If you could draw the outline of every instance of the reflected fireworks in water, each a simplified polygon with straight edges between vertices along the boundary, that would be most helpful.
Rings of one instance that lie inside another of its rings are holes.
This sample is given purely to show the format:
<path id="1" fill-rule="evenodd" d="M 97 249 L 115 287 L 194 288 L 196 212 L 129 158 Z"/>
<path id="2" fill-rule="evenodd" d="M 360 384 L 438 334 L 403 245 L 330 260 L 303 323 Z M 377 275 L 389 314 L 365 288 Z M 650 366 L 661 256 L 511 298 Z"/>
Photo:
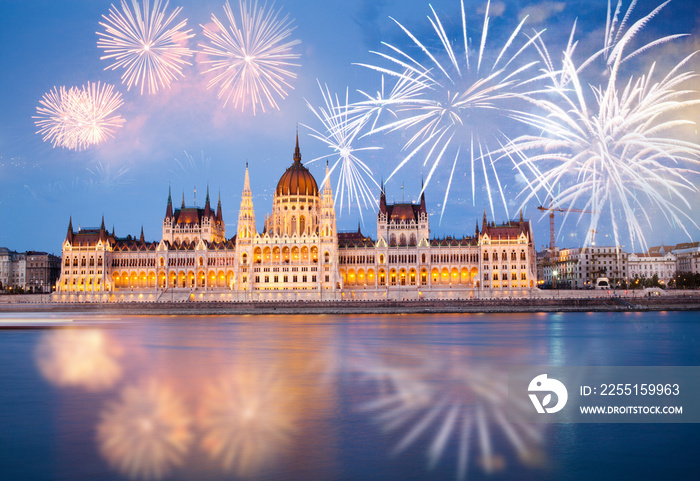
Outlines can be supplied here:
<path id="1" fill-rule="evenodd" d="M 201 62 L 210 66 L 203 74 L 214 73 L 213 78 L 209 81 L 208 88 L 218 86 L 219 90 L 218 97 L 224 99 L 224 106 L 231 102 L 236 109 L 240 104 L 242 112 L 248 103 L 255 114 L 258 106 L 265 112 L 266 105 L 274 109 L 279 109 L 276 98 L 284 99 L 287 95 L 287 90 L 292 88 L 288 80 L 296 78 L 296 74 L 290 68 L 300 66 L 294 62 L 301 56 L 292 49 L 301 41 L 289 39 L 294 28 L 288 14 L 280 19 L 280 12 L 274 10 L 274 6 L 258 6 L 257 0 L 251 5 L 244 0 L 240 0 L 240 21 L 237 20 L 228 1 L 223 7 L 229 24 L 225 25 L 212 13 L 212 21 L 216 28 L 203 27 L 203 34 L 209 39 L 210 44 L 200 45 L 203 53 L 212 58 Z"/>
<path id="2" fill-rule="evenodd" d="M 153 378 L 152 380 L 128 386 L 121 391 L 119 399 L 108 404 L 101 414 L 97 434 L 100 452 L 110 465 L 123 474 L 133 479 L 161 479 L 169 474 L 175 467 L 180 466 L 192 440 L 191 419 L 184 404 L 174 391 Z"/>
<path id="3" fill-rule="evenodd" d="M 72 87 L 68 89 L 64 87 L 56 88 L 45 94 L 37 108 L 37 115 L 33 117 L 36 125 L 40 129 L 36 132 L 42 135 L 44 141 L 50 141 L 54 147 L 58 146 L 74 150 L 82 150 L 99 143 L 113 136 L 115 132 L 125 121 L 115 112 L 123 103 L 121 93 L 114 91 L 113 85 L 88 82 L 81 87 Z"/>
<path id="4" fill-rule="evenodd" d="M 158 89 L 168 87 L 172 81 L 182 76 L 183 65 L 191 65 L 186 59 L 194 54 L 186 45 L 188 39 L 194 36 L 189 30 L 184 31 L 186 19 L 170 27 L 183 7 L 178 7 L 166 16 L 168 0 L 162 5 L 161 0 L 155 0 L 152 10 L 149 0 L 144 0 L 142 9 L 137 0 L 132 0 L 133 12 L 125 0 L 121 0 L 121 11 L 111 5 L 107 16 L 103 15 L 104 22 L 99 22 L 106 32 L 96 32 L 99 37 L 97 46 L 105 51 L 105 55 L 100 58 L 114 61 L 104 70 L 124 68 L 122 83 L 126 84 L 129 91 L 132 86 L 141 86 L 140 94 L 147 85 L 149 94 L 156 93 Z"/>
<path id="5" fill-rule="evenodd" d="M 504 469 L 507 464 L 507 453 L 498 452 L 496 438 L 504 438 L 522 465 L 539 466 L 544 460 L 540 447 L 543 441 L 540 427 L 512 422 L 518 413 L 506 413 L 508 401 L 507 374 L 504 369 L 489 365 L 476 365 L 458 351 L 422 352 L 407 350 L 391 354 L 389 362 L 366 356 L 358 356 L 357 368 L 364 382 L 374 383 L 379 391 L 376 399 L 363 404 L 361 410 L 376 413 L 376 419 L 387 432 L 397 433 L 400 438 L 394 449 L 395 455 L 415 444 L 428 444 L 426 455 L 429 468 L 434 468 L 453 445 L 457 450 L 457 479 L 464 479 L 468 471 L 470 452 L 474 443 L 479 467 L 489 474 Z M 532 407 L 522 403 L 523 411 Z"/>
<path id="6" fill-rule="evenodd" d="M 656 208 L 671 225 L 678 226 L 688 235 L 685 223 L 697 225 L 686 211 L 691 207 L 685 195 L 698 191 L 690 176 L 696 176 L 700 160 L 700 147 L 695 143 L 681 140 L 676 135 L 678 128 L 694 122 L 679 116 L 690 107 L 700 104 L 697 92 L 688 89 L 697 76 L 688 65 L 694 52 L 665 73 L 654 62 L 645 73 L 622 78 L 623 64 L 652 47 L 671 41 L 680 35 L 673 35 L 652 40 L 628 55 L 626 49 L 641 30 L 666 4 L 661 5 L 626 29 L 636 1 L 632 3 L 620 22 L 621 1 L 612 15 L 609 6 L 604 48 L 579 64 L 574 59 L 574 31 L 564 53 L 562 67 L 558 71 L 546 60 L 553 81 L 547 95 L 531 100 L 543 114 L 529 116 L 531 123 L 538 128 L 540 134 L 522 136 L 512 142 L 507 149 L 519 168 L 531 174 L 523 204 L 537 196 L 550 197 L 554 206 L 562 206 L 565 210 L 577 207 L 593 211 L 585 244 L 590 245 L 599 225 L 601 213 L 609 217 L 616 246 L 622 244 L 622 231 L 626 229 L 631 246 L 639 245 L 646 250 L 645 231 L 654 225 L 648 211 Z M 587 79 L 588 67 L 601 57 L 606 61 L 605 79 Z M 545 60 L 550 57 L 543 45 L 541 51 Z"/>
<path id="7" fill-rule="evenodd" d="M 60 387 L 79 387 L 92 392 L 105 390 L 114 386 L 122 377 L 122 368 L 119 361 L 123 353 L 122 349 L 105 331 L 94 329 L 62 329 L 47 332 L 42 337 L 35 351 L 35 355 L 37 366 L 44 377 L 53 384 Z"/>
<path id="8" fill-rule="evenodd" d="M 288 381 L 275 371 L 246 367 L 238 370 L 233 374 L 207 386 L 202 397 L 199 419 L 199 426 L 202 431 L 202 446 L 211 458 L 219 462 L 224 469 L 240 477 L 251 477 L 272 466 L 288 448 L 295 428 L 292 391 Z"/>

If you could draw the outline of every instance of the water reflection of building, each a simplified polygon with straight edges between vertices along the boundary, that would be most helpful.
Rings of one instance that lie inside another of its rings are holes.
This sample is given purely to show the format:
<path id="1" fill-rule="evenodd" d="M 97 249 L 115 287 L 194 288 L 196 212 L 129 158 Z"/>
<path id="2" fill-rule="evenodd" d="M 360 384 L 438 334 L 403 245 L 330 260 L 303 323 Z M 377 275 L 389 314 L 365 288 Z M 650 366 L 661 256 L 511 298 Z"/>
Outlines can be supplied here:
<path id="1" fill-rule="evenodd" d="M 60 300 L 120 300 L 261 300 L 471 298 L 481 295 L 525 296 L 536 283 L 534 243 L 530 223 L 522 218 L 499 225 L 487 221 L 485 213 L 481 226 L 477 225 L 473 236 L 430 238 L 429 217 L 424 194 L 418 203 L 387 203 L 385 192 L 381 192 L 375 241 L 359 232 L 345 233 L 337 231 L 333 197 L 327 166 L 324 186 L 320 190 L 315 178 L 303 164 L 297 138 L 292 164 L 280 178 L 274 193 L 272 213 L 265 217 L 263 231 L 257 231 L 249 175 L 246 168 L 236 234 L 227 240 L 220 199 L 214 211 L 207 191 L 204 208 L 186 205 L 184 199 L 179 210 L 174 208 L 169 194 L 160 242 L 146 242 L 144 236 L 120 238 L 107 231 L 103 221 L 99 228 L 73 230 L 71 220 L 63 247 L 62 272 L 58 287 Z"/>

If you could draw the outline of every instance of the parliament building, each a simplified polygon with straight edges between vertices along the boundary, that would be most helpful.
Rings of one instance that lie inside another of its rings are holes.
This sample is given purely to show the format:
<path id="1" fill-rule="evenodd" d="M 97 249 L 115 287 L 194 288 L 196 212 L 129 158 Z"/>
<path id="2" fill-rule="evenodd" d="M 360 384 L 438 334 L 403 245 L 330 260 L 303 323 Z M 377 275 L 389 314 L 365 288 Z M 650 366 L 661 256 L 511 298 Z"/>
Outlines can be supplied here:
<path id="1" fill-rule="evenodd" d="M 175 208 L 169 191 L 160 241 L 146 242 L 142 231 L 140 237 L 117 237 L 106 229 L 103 218 L 100 227 L 74 231 L 71 218 L 62 248 L 61 275 L 55 295 L 56 301 L 267 301 L 290 300 L 467 299 L 490 297 L 524 297 L 537 285 L 532 227 L 523 217 L 498 225 L 488 222 L 485 213 L 481 226 L 477 225 L 473 236 L 431 238 L 428 213 L 424 193 L 418 203 L 387 203 L 383 187 L 380 196 L 376 238 L 367 237 L 361 232 L 338 232 L 332 191 L 327 166 L 322 190 L 302 161 L 297 137 L 292 165 L 281 175 L 273 196 L 272 212 L 266 215 L 262 232 L 257 229 L 252 190 L 247 165 L 235 233 L 227 238 L 220 197 L 214 211 L 208 191 L 204 207 L 185 205 L 184 196 L 180 208 Z"/>

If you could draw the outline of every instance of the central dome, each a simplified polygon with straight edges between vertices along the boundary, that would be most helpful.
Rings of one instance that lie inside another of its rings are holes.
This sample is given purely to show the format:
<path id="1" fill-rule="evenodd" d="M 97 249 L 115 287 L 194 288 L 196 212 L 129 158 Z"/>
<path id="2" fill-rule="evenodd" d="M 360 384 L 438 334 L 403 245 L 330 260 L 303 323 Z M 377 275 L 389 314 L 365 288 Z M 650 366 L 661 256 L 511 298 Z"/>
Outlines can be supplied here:
<path id="1" fill-rule="evenodd" d="M 289 167 L 281 177 L 276 188 L 276 195 L 302 195 L 319 196 L 319 190 L 315 179 L 308 169 L 302 165 L 297 133 L 296 145 L 293 164 Z"/>

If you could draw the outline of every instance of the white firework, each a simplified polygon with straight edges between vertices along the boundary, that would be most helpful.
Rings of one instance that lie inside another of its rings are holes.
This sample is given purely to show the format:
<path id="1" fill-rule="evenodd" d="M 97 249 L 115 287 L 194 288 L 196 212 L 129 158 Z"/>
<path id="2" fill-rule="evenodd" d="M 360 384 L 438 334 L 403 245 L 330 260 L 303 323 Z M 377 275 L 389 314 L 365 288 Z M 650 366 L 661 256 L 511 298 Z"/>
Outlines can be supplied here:
<path id="1" fill-rule="evenodd" d="M 354 145 L 361 130 L 369 119 L 368 115 L 357 112 L 349 102 L 347 88 L 344 103 L 342 103 L 338 96 L 331 93 L 327 86 L 323 87 L 318 83 L 324 100 L 325 107 L 314 108 L 307 100 L 307 105 L 324 127 L 322 131 L 306 125 L 311 131 L 311 136 L 325 143 L 331 151 L 334 160 L 329 175 L 338 169 L 338 180 L 336 190 L 338 194 L 335 201 L 340 200 L 340 209 L 342 213 L 344 200 L 347 199 L 349 213 L 353 202 L 357 206 L 362 217 L 362 209 L 376 206 L 376 199 L 371 190 L 370 182 L 379 187 L 369 166 L 355 154 L 362 152 L 378 150 L 381 148 L 372 146 L 366 147 L 355 147 Z M 320 156 L 309 161 L 313 162 L 328 157 Z M 324 185 L 327 179 L 323 180 Z"/>
<path id="2" fill-rule="evenodd" d="M 531 100 L 543 113 L 529 116 L 529 121 L 540 129 L 540 134 L 522 136 L 512 142 L 507 149 L 519 168 L 532 174 L 522 204 L 539 195 L 550 197 L 554 205 L 568 210 L 578 208 L 593 211 L 585 244 L 590 245 L 603 213 L 609 217 L 616 246 L 621 244 L 622 230 L 626 229 L 632 249 L 637 244 L 646 250 L 645 229 L 653 227 L 649 209 L 657 209 L 669 223 L 678 226 L 687 233 L 686 223 L 698 226 L 685 211 L 691 208 L 685 194 L 698 191 L 692 178 L 698 175 L 700 148 L 697 144 L 681 140 L 675 134 L 679 128 L 694 123 L 677 115 L 700 102 L 696 92 L 685 88 L 698 75 L 686 69 L 694 54 L 689 55 L 667 72 L 659 72 L 655 62 L 642 74 L 622 78 L 621 69 L 623 63 L 650 48 L 678 37 L 674 35 L 653 40 L 631 54 L 626 54 L 625 48 L 646 23 L 662 9 L 664 3 L 621 33 L 630 16 L 634 1 L 616 31 L 620 2 L 613 16 L 608 11 L 605 47 L 578 66 L 573 59 L 575 43 L 571 41 L 564 52 L 562 68 L 554 75 L 552 85 L 545 95 Z M 587 67 L 598 57 L 606 60 L 606 78 L 600 85 L 583 77 Z"/>
<path id="3" fill-rule="evenodd" d="M 497 191 L 507 213 L 506 198 L 490 147 L 503 145 L 509 139 L 503 124 L 513 120 L 522 122 L 523 118 L 513 105 L 524 93 L 524 87 L 540 78 L 539 74 L 532 76 L 531 71 L 536 62 L 521 61 L 523 54 L 541 35 L 536 33 L 528 39 L 520 35 L 525 19 L 520 22 L 500 50 L 494 56 L 486 49 L 490 20 L 489 14 L 490 2 L 487 2 L 478 53 L 470 52 L 464 0 L 461 0 L 461 36 L 455 43 L 451 39 L 432 6 L 429 20 L 441 49 L 438 53 L 397 21 L 392 19 L 411 41 L 411 48 L 404 50 L 386 43 L 389 53 L 373 52 L 389 63 L 389 67 L 361 64 L 384 75 L 397 79 L 400 94 L 388 99 L 368 100 L 361 103 L 361 107 L 390 108 L 397 118 L 381 125 L 374 124 L 370 134 L 396 132 L 407 133 L 408 138 L 403 147 L 407 154 L 391 173 L 390 178 L 415 157 L 423 156 L 423 165 L 430 165 L 426 183 L 427 187 L 440 164 L 446 161 L 452 164 L 441 215 L 444 211 L 458 162 L 463 159 L 467 161 L 471 179 L 472 203 L 475 203 L 477 172 L 481 172 L 493 217 L 495 213 L 493 189 Z"/>
<path id="4" fill-rule="evenodd" d="M 280 12 L 266 5 L 259 7 L 257 1 L 251 4 L 241 0 L 239 4 L 240 12 L 240 21 L 236 19 L 228 1 L 223 7 L 229 24 L 225 25 L 212 13 L 212 20 L 217 29 L 211 29 L 202 25 L 204 35 L 209 39 L 210 45 L 200 45 L 202 52 L 212 59 L 201 62 L 210 66 L 203 74 L 214 73 L 208 84 L 209 89 L 218 85 L 219 90 L 218 97 L 224 99 L 224 106 L 231 102 L 236 109 L 240 105 L 242 112 L 249 103 L 255 115 L 258 105 L 264 113 L 267 106 L 279 110 L 277 99 L 284 99 L 287 95 L 287 89 L 293 88 L 289 81 L 297 77 L 292 68 L 301 66 L 295 62 L 301 55 L 293 50 L 301 41 L 290 38 L 294 28 L 288 14 L 280 19 Z"/>
<path id="5" fill-rule="evenodd" d="M 42 135 L 44 141 L 50 141 L 54 147 L 58 146 L 65 147 L 72 144 L 71 117 L 69 94 L 69 90 L 63 86 L 59 88 L 55 87 L 50 91 L 44 95 L 37 110 L 37 116 L 33 116 L 36 125 L 40 129 L 36 132 Z"/>
<path id="6" fill-rule="evenodd" d="M 183 8 L 179 6 L 167 15 L 168 0 L 164 4 L 159 0 L 154 0 L 153 8 L 150 7 L 150 0 L 144 0 L 141 7 L 137 0 L 131 0 L 131 9 L 126 1 L 121 0 L 121 11 L 111 4 L 108 16 L 103 15 L 104 22 L 99 23 L 106 31 L 96 33 L 100 37 L 96 45 L 106 53 L 101 59 L 112 60 L 112 64 L 105 68 L 115 70 L 121 68 L 126 69 L 121 77 L 128 90 L 133 86 L 140 86 L 141 95 L 147 85 L 149 94 L 154 94 L 161 88 L 169 87 L 171 82 L 182 76 L 182 68 L 186 65 L 191 65 L 186 59 L 194 54 L 187 46 L 187 41 L 195 35 L 186 30 L 186 19 L 175 24 L 176 18 Z"/>
<path id="7" fill-rule="evenodd" d="M 37 114 L 35 124 L 40 128 L 37 133 L 42 135 L 44 141 L 51 141 L 53 145 L 75 150 L 82 150 L 99 143 L 113 136 L 116 131 L 125 121 L 115 112 L 123 103 L 121 94 L 114 91 L 113 85 L 88 82 L 81 87 L 72 87 L 68 89 L 64 87 L 56 88 L 44 95 L 37 110 Z"/>

